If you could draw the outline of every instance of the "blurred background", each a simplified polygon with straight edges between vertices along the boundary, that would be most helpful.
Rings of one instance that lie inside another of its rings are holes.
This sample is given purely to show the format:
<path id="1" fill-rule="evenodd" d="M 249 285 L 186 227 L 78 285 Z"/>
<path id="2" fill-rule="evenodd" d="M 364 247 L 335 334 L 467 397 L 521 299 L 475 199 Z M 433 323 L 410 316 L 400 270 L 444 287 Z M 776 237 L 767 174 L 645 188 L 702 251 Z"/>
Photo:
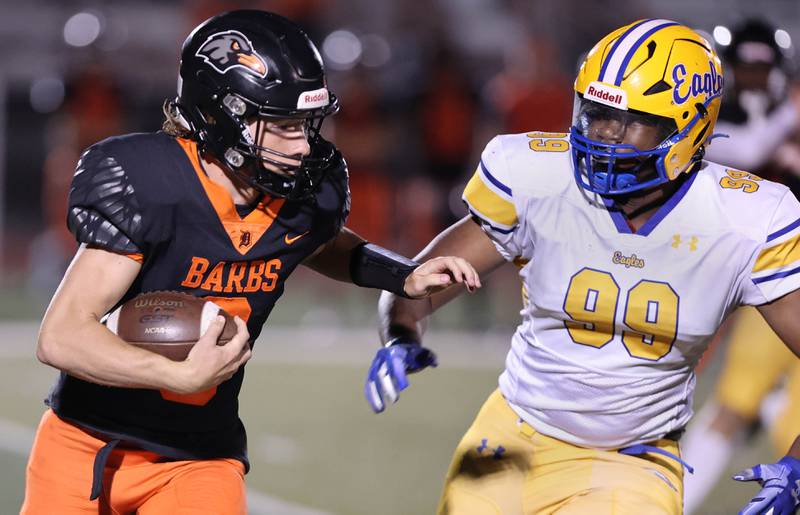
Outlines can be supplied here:
<path id="1" fill-rule="evenodd" d="M 368 239 L 408 255 L 415 254 L 444 227 L 466 214 L 459 197 L 484 145 L 494 134 L 535 130 L 566 132 L 570 122 L 573 96 L 571 85 L 580 56 L 610 30 L 644 17 L 671 18 L 706 32 L 724 53 L 734 26 L 754 15 L 772 24 L 784 83 L 772 86 L 765 113 L 795 97 L 794 124 L 775 138 L 781 145 L 746 169 L 794 185 L 800 175 L 800 147 L 796 143 L 800 99 L 796 90 L 794 45 L 800 40 L 800 3 L 795 0 L 717 0 L 713 2 L 640 0 L 460 0 L 108 1 L 0 0 L 0 331 L 0 513 L 16 513 L 22 498 L 25 460 L 54 372 L 33 359 L 37 324 L 76 247 L 65 226 L 66 195 L 77 158 L 85 147 L 110 135 L 160 129 L 162 100 L 175 94 L 179 47 L 193 26 L 212 15 L 228 9 L 253 8 L 276 11 L 298 22 L 318 45 L 329 72 L 329 86 L 339 97 L 344 109 L 324 125 L 326 136 L 337 144 L 349 162 L 353 200 L 350 227 Z M 496 382 L 520 308 L 519 283 L 511 266 L 488 279 L 482 292 L 456 301 L 436 316 L 427 341 L 440 352 L 440 368 L 415 377 L 401 404 L 376 418 L 361 397 L 361 383 L 377 343 L 375 316 L 376 292 L 343 286 L 301 269 L 292 279 L 260 340 L 242 395 L 242 414 L 250 433 L 253 470 L 248 477 L 252 513 L 321 514 L 432 514 L 452 450 Z M 755 490 L 723 478 L 697 513 L 733 513 Z M 782 454 L 762 436 L 749 440 L 730 466 L 731 470 Z M 699 378 L 698 402 L 712 390 L 725 350 L 725 334 Z"/>

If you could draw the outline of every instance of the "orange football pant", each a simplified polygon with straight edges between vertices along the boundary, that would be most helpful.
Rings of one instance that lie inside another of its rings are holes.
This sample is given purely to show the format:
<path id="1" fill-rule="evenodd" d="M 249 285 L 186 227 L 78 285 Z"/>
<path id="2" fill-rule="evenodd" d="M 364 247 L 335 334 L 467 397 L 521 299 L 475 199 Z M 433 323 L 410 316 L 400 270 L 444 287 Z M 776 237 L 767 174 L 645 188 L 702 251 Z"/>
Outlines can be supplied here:
<path id="1" fill-rule="evenodd" d="M 136 513 L 140 515 L 238 515 L 246 513 L 246 502 L 243 463 L 233 459 L 222 459 L 198 461 L 166 461 L 158 454 L 137 449 L 115 448 L 108 458 L 104 472 L 102 492 L 99 499 L 89 501 L 91 490 L 95 455 L 107 442 L 94 437 L 77 427 L 59 418 L 49 409 L 43 416 L 37 432 L 27 467 L 25 499 L 20 513 L 26 515 L 61 515 L 86 514 L 119 515 Z"/>

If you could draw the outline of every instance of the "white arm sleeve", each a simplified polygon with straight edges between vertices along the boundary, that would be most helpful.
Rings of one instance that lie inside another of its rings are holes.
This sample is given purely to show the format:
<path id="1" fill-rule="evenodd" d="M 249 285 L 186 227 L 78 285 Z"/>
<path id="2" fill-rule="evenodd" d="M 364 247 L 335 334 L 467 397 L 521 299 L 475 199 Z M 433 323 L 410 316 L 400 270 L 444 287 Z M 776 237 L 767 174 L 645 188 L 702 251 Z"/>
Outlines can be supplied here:
<path id="1" fill-rule="evenodd" d="M 791 102 L 786 101 L 766 117 L 757 119 L 745 125 L 738 125 L 721 120 L 716 124 L 715 133 L 728 134 L 728 138 L 715 138 L 706 150 L 706 159 L 743 170 L 755 170 L 766 163 L 778 147 L 798 125 L 800 114 Z"/>

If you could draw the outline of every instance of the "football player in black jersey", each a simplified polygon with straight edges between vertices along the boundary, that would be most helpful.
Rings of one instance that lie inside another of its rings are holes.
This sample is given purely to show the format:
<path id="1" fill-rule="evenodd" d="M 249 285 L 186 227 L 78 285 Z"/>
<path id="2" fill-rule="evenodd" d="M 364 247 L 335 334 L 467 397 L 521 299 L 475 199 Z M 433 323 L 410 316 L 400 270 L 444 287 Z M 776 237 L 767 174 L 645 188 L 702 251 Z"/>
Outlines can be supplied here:
<path id="1" fill-rule="evenodd" d="M 800 89 L 791 57 L 793 49 L 787 32 L 760 18 L 747 18 L 732 29 L 730 44 L 722 48 L 721 53 L 726 71 L 731 77 L 732 86 L 726 90 L 721 106 L 716 131 L 728 137 L 720 137 L 707 149 L 706 158 L 768 179 L 786 183 L 796 195 L 800 192 L 800 185 L 787 166 L 787 160 L 781 156 L 788 152 L 784 147 L 791 142 L 800 127 Z"/>
<path id="2" fill-rule="evenodd" d="M 252 345 L 284 287 L 285 280 L 300 263 L 334 278 L 416 299 L 460 282 L 470 289 L 481 286 L 473 268 L 461 258 L 438 258 L 419 264 L 368 243 L 344 227 L 350 204 L 346 164 L 337 149 L 319 135 L 322 120 L 339 109 L 336 97 L 328 91 L 319 53 L 307 36 L 289 20 L 261 11 L 235 11 L 216 16 L 197 27 L 183 44 L 177 97 L 165 103 L 165 131 L 111 138 L 90 147 L 80 158 L 69 196 L 68 226 L 82 245 L 52 301 L 41 325 L 37 357 L 62 372 L 46 403 L 51 407 L 42 418 L 28 466 L 24 513 L 177 513 L 189 509 L 192 513 L 235 514 L 246 513 L 243 476 L 248 468 L 245 431 L 238 416 L 237 398 Z M 237 317 L 238 334 L 225 346 L 215 345 L 223 325 L 218 320 L 193 348 L 185 362 L 178 362 L 124 343 L 100 323 L 101 316 L 138 293 L 156 290 L 176 290 L 212 300 Z"/>

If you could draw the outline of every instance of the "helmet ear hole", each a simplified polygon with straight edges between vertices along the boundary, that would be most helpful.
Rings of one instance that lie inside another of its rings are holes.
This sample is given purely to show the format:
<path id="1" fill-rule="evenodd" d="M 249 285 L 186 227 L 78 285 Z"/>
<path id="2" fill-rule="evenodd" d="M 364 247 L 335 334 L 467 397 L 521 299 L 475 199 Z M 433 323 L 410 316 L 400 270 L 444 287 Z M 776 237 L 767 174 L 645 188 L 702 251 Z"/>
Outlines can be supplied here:
<path id="1" fill-rule="evenodd" d="M 710 125 L 709 123 L 706 123 L 700 131 L 694 140 L 692 145 L 693 147 L 698 145 L 699 143 L 703 141 Z"/>
<path id="2" fill-rule="evenodd" d="M 703 104 L 698 102 L 699 103 L 695 103 L 695 106 L 700 115 L 701 118 L 703 119 L 707 118 L 708 114 L 708 110 L 707 109 Z"/>

